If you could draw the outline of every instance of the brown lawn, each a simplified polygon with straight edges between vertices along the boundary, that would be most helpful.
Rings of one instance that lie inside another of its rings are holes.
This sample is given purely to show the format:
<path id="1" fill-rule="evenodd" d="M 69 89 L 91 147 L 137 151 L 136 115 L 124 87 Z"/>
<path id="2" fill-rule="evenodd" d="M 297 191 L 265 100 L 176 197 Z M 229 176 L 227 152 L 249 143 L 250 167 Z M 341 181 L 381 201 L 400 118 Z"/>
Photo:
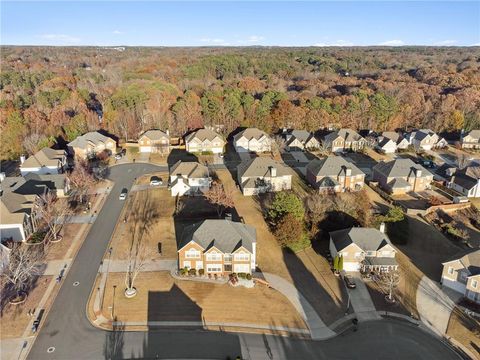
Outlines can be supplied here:
<path id="1" fill-rule="evenodd" d="M 71 255 L 73 258 L 80 247 L 82 243 L 82 239 L 78 239 L 78 241 L 74 242 L 75 236 L 84 236 L 87 232 L 87 228 L 91 225 L 83 224 L 66 224 L 63 228 L 63 236 L 62 240 L 56 243 L 50 243 L 47 250 L 46 257 L 46 261 L 55 260 L 59 260 L 64 259 L 68 251 L 73 244 L 74 247 L 71 253 Z"/>
<path id="2" fill-rule="evenodd" d="M 460 310 L 456 309 L 452 314 L 450 318 L 447 330 L 447 336 L 451 336 L 460 342 L 478 358 L 480 357 L 480 321 L 474 319 L 463 314 Z"/>
<path id="3" fill-rule="evenodd" d="M 306 328 L 304 321 L 286 298 L 275 290 L 260 286 L 249 289 L 242 287 L 234 288 L 228 285 L 216 284 L 188 281 L 175 280 L 166 272 L 144 272 L 139 275 L 135 285 L 138 290 L 137 296 L 129 300 L 123 295 L 124 283 L 124 273 L 110 273 L 107 280 L 103 311 L 104 317 L 111 319 L 112 306 L 114 306 L 114 315 L 121 322 L 136 321 L 198 321 L 221 322 L 281 326 L 297 328 Z M 115 293 L 115 304 L 113 304 L 113 285 L 117 285 Z"/>
<path id="4" fill-rule="evenodd" d="M 146 185 L 150 183 L 151 177 L 155 176 L 162 179 L 165 186 L 166 184 L 167 186 L 169 176 L 168 172 L 163 171 L 161 172 L 156 172 L 146 175 L 142 175 L 142 176 L 138 178 L 135 184 L 138 185 Z"/>

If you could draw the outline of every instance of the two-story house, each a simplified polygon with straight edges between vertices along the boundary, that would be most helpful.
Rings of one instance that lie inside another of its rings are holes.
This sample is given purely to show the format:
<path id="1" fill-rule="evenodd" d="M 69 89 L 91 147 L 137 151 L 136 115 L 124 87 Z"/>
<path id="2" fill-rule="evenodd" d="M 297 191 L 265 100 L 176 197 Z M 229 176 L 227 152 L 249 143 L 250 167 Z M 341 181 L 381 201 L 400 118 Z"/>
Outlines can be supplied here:
<path id="1" fill-rule="evenodd" d="M 306 177 L 308 182 L 316 189 L 322 192 L 334 193 L 349 191 L 357 191 L 362 189 L 364 185 L 365 174 L 357 167 L 354 164 L 347 161 L 342 157 L 333 155 L 322 159 L 314 159 L 306 166 Z"/>
<path id="2" fill-rule="evenodd" d="M 67 164 L 67 153 L 63 150 L 57 150 L 49 148 L 44 148 L 39 151 L 25 160 L 21 159 L 20 171 L 22 176 L 24 176 L 30 173 L 41 174 L 58 174 L 63 173 Z"/>
<path id="3" fill-rule="evenodd" d="M 324 138 L 324 146 L 329 149 L 333 152 L 339 152 L 351 150 L 352 151 L 356 151 L 360 150 L 364 148 L 366 144 L 366 140 L 360 135 L 355 131 L 351 129 L 341 129 L 328 134 Z"/>
<path id="4" fill-rule="evenodd" d="M 435 132 L 429 129 L 423 129 L 415 131 L 410 133 L 405 136 L 409 142 L 413 146 L 416 151 L 427 151 L 431 150 L 435 148 L 440 148 L 444 147 L 448 145 L 446 141 L 442 138 L 438 136 Z"/>
<path id="5" fill-rule="evenodd" d="M 447 184 L 447 186 L 462 194 L 467 197 L 480 197 L 480 165 L 475 165 L 473 166 L 467 166 L 466 168 L 459 170 L 455 168 L 450 170 L 453 174 Z"/>
<path id="6" fill-rule="evenodd" d="M 285 141 L 285 149 L 288 151 L 295 151 L 316 150 L 320 148 L 320 143 L 314 135 L 314 134 L 305 130 L 295 130 L 283 129 L 282 136 Z"/>
<path id="7" fill-rule="evenodd" d="M 414 163 L 411 159 L 399 158 L 394 160 L 386 162 L 382 161 L 373 167 L 373 181 L 377 182 L 382 189 L 394 195 L 404 194 L 411 191 L 416 192 L 431 188 L 430 185 L 433 180 L 433 175 L 422 166 Z"/>
<path id="8" fill-rule="evenodd" d="M 441 279 L 441 284 L 461 294 L 466 298 L 476 303 L 480 304 L 480 249 L 476 250 L 470 250 L 466 253 L 463 254 L 443 263 L 442 262 L 443 268 Z"/>
<path id="9" fill-rule="evenodd" d="M 396 252 L 385 232 L 385 226 L 383 223 L 379 230 L 372 228 L 364 228 L 356 227 L 335 231 L 330 233 L 330 240 L 329 247 L 332 257 L 339 256 L 343 257 L 343 270 L 348 272 L 353 271 L 386 271 L 395 270 L 399 267 L 395 258 Z"/>
<path id="10" fill-rule="evenodd" d="M 205 220 L 187 227 L 183 231 L 178 247 L 178 267 L 181 269 L 185 268 L 204 269 L 205 274 L 209 274 L 226 275 L 232 273 L 245 273 L 249 274 L 255 271 L 256 263 L 256 232 L 255 228 L 245 224 L 224 219 L 215 219 L 213 220 Z"/>
<path id="11" fill-rule="evenodd" d="M 233 141 L 236 152 L 254 152 L 258 153 L 271 151 L 271 147 L 272 141 L 270 137 L 263 131 L 256 128 L 247 128 L 237 134 L 233 137 Z"/>
<path id="12" fill-rule="evenodd" d="M 378 137 L 377 142 L 378 144 L 382 143 L 381 149 L 386 153 L 390 153 L 394 152 L 399 149 L 404 150 L 408 148 L 410 144 L 408 140 L 399 133 L 394 131 L 385 131 Z M 387 139 L 388 139 L 394 142 L 395 146 L 389 144 Z M 394 147 L 396 150 L 392 151 Z"/>
<path id="13" fill-rule="evenodd" d="M 460 140 L 462 148 L 469 149 L 480 149 L 480 130 L 472 130 L 464 135 L 462 131 L 462 135 Z"/>
<path id="14" fill-rule="evenodd" d="M 226 143 L 224 138 L 220 135 L 212 130 L 204 128 L 195 131 L 191 133 L 185 137 L 185 143 L 187 152 L 194 153 L 202 153 L 206 152 L 216 154 L 220 154 L 224 152 L 224 147 Z"/>
<path id="15" fill-rule="evenodd" d="M 164 155 L 168 154 L 170 151 L 170 140 L 169 129 L 165 132 L 158 130 L 148 130 L 141 135 L 138 140 L 139 150 L 142 153 L 158 153 Z"/>
<path id="16" fill-rule="evenodd" d="M 88 159 L 93 158 L 100 153 L 105 151 L 110 154 L 116 151 L 116 141 L 113 139 L 100 133 L 95 131 L 96 132 L 89 132 L 83 135 L 78 137 L 67 145 L 69 152 L 76 157 L 84 159 Z"/>
<path id="17" fill-rule="evenodd" d="M 211 183 L 211 179 L 208 168 L 204 165 L 196 162 L 185 162 L 179 161 L 170 168 L 169 185 L 171 192 L 171 196 L 196 195 L 201 195 L 210 189 Z"/>
<path id="18" fill-rule="evenodd" d="M 238 164 L 237 171 L 238 182 L 242 190 L 242 194 L 249 196 L 267 192 L 273 192 L 291 189 L 292 174 L 289 168 L 283 164 L 270 158 L 260 157 L 256 157 Z"/>

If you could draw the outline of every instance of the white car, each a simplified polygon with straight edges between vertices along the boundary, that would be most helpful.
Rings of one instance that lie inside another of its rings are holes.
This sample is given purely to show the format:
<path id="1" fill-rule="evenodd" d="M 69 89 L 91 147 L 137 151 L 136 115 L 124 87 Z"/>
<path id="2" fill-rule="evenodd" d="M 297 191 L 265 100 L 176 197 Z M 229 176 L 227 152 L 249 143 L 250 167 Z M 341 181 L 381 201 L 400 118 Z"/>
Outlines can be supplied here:
<path id="1" fill-rule="evenodd" d="M 126 199 L 127 197 L 127 189 L 123 188 L 125 189 L 122 189 L 122 191 L 119 197 L 119 200 L 123 200 L 122 201 Z"/>
<path id="2" fill-rule="evenodd" d="M 162 179 L 158 178 L 152 178 L 150 182 L 150 185 L 153 186 L 158 186 L 163 185 L 163 183 Z"/>

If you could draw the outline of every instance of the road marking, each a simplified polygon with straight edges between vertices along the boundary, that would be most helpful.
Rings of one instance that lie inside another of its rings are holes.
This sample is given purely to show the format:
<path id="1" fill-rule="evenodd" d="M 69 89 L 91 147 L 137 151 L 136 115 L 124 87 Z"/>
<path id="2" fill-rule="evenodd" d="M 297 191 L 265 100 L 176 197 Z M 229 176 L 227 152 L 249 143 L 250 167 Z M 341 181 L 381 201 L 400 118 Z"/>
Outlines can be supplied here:
<path id="1" fill-rule="evenodd" d="M 81 283 L 77 281 L 76 280 L 73 284 L 74 287 L 75 285 L 75 287 L 79 285 Z"/>
<path id="2" fill-rule="evenodd" d="M 47 353 L 53 353 L 55 351 L 55 347 L 50 347 L 47 349 Z"/>

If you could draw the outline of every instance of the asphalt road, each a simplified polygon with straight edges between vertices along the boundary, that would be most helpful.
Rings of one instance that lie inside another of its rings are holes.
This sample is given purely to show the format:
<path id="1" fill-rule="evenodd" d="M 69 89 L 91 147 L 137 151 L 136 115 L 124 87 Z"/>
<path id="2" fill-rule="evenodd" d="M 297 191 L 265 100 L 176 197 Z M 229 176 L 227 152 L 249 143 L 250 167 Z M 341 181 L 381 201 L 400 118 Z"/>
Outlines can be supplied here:
<path id="1" fill-rule="evenodd" d="M 92 326 L 86 316 L 87 302 L 102 259 L 124 204 L 118 197 L 122 188 L 130 189 L 136 177 L 156 171 L 166 171 L 165 167 L 137 163 L 120 165 L 111 168 L 110 178 L 116 183 L 113 188 L 82 246 L 33 345 L 28 357 L 30 359 L 103 359 L 148 358 L 222 359 L 231 358 L 241 355 L 246 359 L 363 359 L 367 357 L 371 360 L 380 359 L 429 359 L 436 360 L 459 359 L 451 349 L 436 338 L 411 324 L 394 320 L 386 320 L 363 323 L 356 332 L 350 330 L 343 334 L 327 341 L 312 341 L 273 336 L 228 333 L 198 330 L 153 330 L 146 332 L 103 331 Z M 51 347 L 55 348 L 53 352 L 46 351 Z M 72 284 L 78 281 L 78 287 Z"/>

